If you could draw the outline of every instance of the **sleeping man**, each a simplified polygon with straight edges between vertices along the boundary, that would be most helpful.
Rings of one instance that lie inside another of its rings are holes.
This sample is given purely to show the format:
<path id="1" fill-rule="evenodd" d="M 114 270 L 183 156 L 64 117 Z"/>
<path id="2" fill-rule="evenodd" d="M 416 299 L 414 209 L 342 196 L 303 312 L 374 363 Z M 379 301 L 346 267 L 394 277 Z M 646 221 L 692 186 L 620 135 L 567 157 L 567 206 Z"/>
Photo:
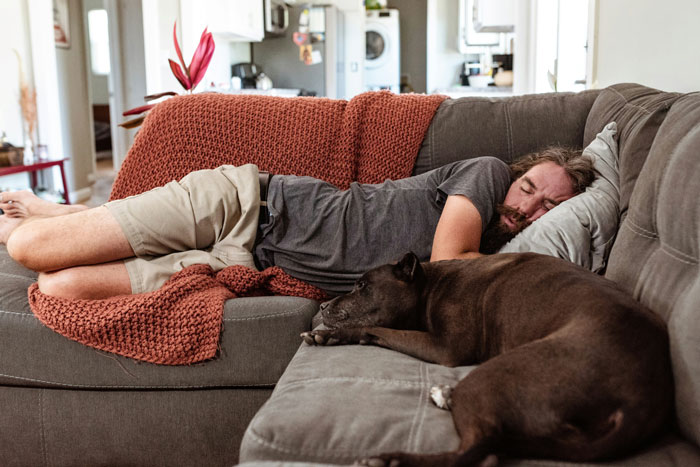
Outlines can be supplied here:
<path id="1" fill-rule="evenodd" d="M 262 269 L 276 265 L 292 276 L 316 286 L 332 295 L 348 292 L 357 278 L 371 268 L 396 260 L 407 251 L 414 251 L 422 261 L 467 258 L 497 252 L 509 239 L 558 204 L 582 192 L 595 178 L 592 162 L 579 151 L 552 148 L 523 157 L 509 166 L 495 157 L 485 157 L 455 162 L 418 176 L 376 184 L 353 184 L 347 191 L 315 178 L 286 175 L 265 176 L 254 165 L 228 166 L 193 172 L 179 181 L 89 210 L 86 206 L 57 205 L 40 199 L 28 191 L 0 193 L 0 243 L 5 243 L 13 259 L 39 273 L 39 288 L 43 293 L 60 297 L 94 299 L 156 290 L 174 273 L 192 264 L 209 264 L 215 271 L 236 264 Z"/>

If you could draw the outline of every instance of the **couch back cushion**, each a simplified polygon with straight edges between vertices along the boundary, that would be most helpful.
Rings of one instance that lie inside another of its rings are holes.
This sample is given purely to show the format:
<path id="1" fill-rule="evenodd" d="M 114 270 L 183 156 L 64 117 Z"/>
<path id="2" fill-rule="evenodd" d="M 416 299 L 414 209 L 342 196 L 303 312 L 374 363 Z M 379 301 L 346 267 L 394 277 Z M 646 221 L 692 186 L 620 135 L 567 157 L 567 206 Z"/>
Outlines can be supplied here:
<path id="1" fill-rule="evenodd" d="M 419 174 L 454 161 L 482 156 L 495 156 L 508 163 L 523 155 L 553 145 L 560 145 L 579 149 L 583 148 L 583 136 L 589 111 L 600 91 L 592 90 L 579 93 L 554 93 L 503 98 L 466 97 L 446 100 L 440 105 L 427 131 L 414 167 L 414 174 Z"/>
<path id="2" fill-rule="evenodd" d="M 653 141 L 670 108 L 681 94 L 660 91 L 636 84 L 624 83 L 603 89 L 591 108 L 586 124 L 583 142 L 584 146 L 588 145 L 607 124 L 613 121 L 617 122 L 620 166 L 620 205 L 622 219 L 626 214 L 630 197 L 640 171 L 645 162 Z"/>
<path id="3" fill-rule="evenodd" d="M 665 319 L 668 324 L 671 341 L 671 352 L 676 388 L 677 416 L 681 431 L 700 445 L 700 337 L 700 201 L 700 93 L 682 96 L 657 94 L 637 106 L 629 96 L 616 117 L 621 129 L 620 138 L 622 197 L 629 200 L 627 214 L 623 221 L 610 257 L 606 276 L 617 282 L 626 290 Z M 621 97 L 613 90 L 609 96 L 606 90 L 600 99 L 615 100 L 610 104 L 619 106 Z M 635 113 L 636 121 L 620 125 L 620 116 Z M 673 100 L 673 106 L 667 112 L 665 101 Z M 643 151 L 645 146 L 649 147 L 647 156 Z"/>

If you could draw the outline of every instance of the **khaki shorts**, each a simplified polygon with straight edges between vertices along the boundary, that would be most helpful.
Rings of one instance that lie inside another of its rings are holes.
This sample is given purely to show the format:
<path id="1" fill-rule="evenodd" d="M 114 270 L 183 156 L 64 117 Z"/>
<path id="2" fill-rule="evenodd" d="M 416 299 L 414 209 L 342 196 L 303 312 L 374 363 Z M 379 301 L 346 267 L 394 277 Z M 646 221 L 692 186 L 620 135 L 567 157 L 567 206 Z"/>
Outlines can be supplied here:
<path id="1" fill-rule="evenodd" d="M 179 181 L 173 181 L 163 186 L 138 195 L 104 204 L 120 225 L 134 252 L 136 257 L 124 260 L 134 294 L 157 290 L 177 271 L 194 264 L 208 264 L 216 271 L 231 265 L 242 265 L 255 268 L 252 252 L 255 240 L 260 208 L 260 192 L 257 167 L 251 164 L 238 167 L 227 165 L 211 170 L 203 170 L 192 172 Z"/>

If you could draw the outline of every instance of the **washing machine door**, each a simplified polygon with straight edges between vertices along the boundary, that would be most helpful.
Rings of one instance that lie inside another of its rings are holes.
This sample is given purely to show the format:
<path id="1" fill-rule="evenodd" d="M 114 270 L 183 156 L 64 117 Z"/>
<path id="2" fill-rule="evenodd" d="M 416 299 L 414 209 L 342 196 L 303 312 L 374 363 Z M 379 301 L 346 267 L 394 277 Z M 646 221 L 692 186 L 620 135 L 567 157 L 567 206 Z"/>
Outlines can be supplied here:
<path id="1" fill-rule="evenodd" d="M 388 31 L 383 25 L 369 22 L 366 25 L 366 48 L 365 67 L 369 69 L 381 67 L 389 60 L 389 53 L 392 46 Z"/>

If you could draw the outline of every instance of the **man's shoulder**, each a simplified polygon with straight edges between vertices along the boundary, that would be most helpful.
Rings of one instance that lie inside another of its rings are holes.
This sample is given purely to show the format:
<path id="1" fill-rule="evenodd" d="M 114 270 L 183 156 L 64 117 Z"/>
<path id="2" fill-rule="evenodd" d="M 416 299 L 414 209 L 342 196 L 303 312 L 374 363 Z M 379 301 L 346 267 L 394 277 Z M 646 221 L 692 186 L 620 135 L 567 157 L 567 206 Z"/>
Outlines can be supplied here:
<path id="1" fill-rule="evenodd" d="M 497 157 L 493 156 L 482 156 L 468 159 L 455 162 L 458 165 L 469 166 L 490 167 L 494 167 L 498 169 L 504 169 L 508 170 L 508 165 L 502 160 Z"/>
<path id="2" fill-rule="evenodd" d="M 495 177 L 508 179 L 510 176 L 510 168 L 505 162 L 498 158 L 493 156 L 483 156 L 474 158 L 452 162 L 442 168 L 450 175 L 457 175 L 465 173 L 484 175 L 489 174 Z"/>

